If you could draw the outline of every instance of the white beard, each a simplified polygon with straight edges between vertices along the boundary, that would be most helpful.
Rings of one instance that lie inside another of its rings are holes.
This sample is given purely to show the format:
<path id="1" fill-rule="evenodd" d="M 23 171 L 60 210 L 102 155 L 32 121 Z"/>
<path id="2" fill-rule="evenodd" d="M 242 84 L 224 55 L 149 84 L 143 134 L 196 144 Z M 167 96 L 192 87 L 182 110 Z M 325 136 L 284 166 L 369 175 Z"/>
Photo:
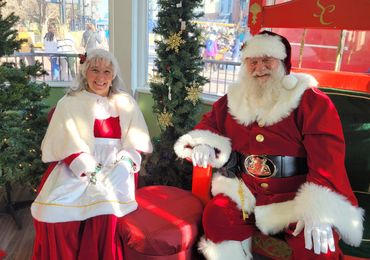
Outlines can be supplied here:
<path id="1" fill-rule="evenodd" d="M 294 74 L 298 81 L 295 87 L 291 89 L 287 89 L 283 84 L 283 79 L 285 79 L 285 72 L 283 64 L 274 70 L 269 78 L 265 81 L 259 80 L 247 73 L 245 65 L 243 63 L 239 73 L 239 80 L 234 84 L 230 85 L 227 96 L 228 102 L 228 111 L 240 124 L 249 125 L 255 122 L 267 126 L 271 125 L 287 117 L 299 104 L 301 97 L 305 90 L 317 85 L 317 81 L 311 76 L 307 74 Z"/>
<path id="2" fill-rule="evenodd" d="M 262 82 L 255 77 L 250 73 L 248 73 L 244 65 L 241 68 L 241 72 L 239 76 L 239 81 L 240 87 L 245 89 L 245 96 L 247 103 L 251 105 L 251 109 L 255 112 L 256 115 L 259 114 L 259 111 L 268 109 L 272 107 L 279 99 L 281 97 L 283 85 L 282 84 L 282 80 L 285 74 L 285 68 L 281 62 L 276 69 L 272 71 L 265 71 L 271 75 L 267 80 Z"/>

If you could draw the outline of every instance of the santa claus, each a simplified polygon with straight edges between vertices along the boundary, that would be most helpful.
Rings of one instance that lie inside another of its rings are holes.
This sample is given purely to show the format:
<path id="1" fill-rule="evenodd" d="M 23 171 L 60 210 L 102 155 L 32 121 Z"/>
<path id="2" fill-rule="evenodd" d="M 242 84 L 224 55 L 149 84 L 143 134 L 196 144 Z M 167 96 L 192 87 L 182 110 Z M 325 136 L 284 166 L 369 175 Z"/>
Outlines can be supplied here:
<path id="1" fill-rule="evenodd" d="M 291 47 L 286 38 L 271 32 L 264 31 L 249 40 L 243 47 L 241 54 L 242 62 L 238 81 L 229 87 L 228 93 L 215 102 L 210 112 L 205 115 L 192 131 L 180 137 L 175 146 L 175 151 L 180 158 L 192 158 L 194 165 L 205 167 L 209 164 L 216 168 L 224 167 L 226 169 L 215 175 L 212 182 L 212 192 L 213 198 L 205 207 L 203 218 L 204 236 L 198 246 L 207 259 L 252 259 L 251 239 L 257 231 L 269 235 L 280 233 L 292 250 L 293 259 L 338 259 L 343 255 L 338 245 L 339 238 L 351 246 L 359 246 L 363 231 L 363 210 L 359 208 L 347 177 L 344 161 L 345 157 L 345 144 L 340 119 L 335 107 L 327 95 L 316 88 L 317 82 L 311 75 L 290 73 L 291 65 Z"/>

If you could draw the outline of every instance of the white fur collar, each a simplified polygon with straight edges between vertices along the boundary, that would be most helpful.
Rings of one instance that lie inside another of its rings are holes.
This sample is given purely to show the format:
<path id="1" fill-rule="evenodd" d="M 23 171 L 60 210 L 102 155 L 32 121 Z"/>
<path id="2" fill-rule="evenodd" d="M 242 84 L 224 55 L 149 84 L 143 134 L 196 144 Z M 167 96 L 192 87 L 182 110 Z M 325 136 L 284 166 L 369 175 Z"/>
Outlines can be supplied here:
<path id="1" fill-rule="evenodd" d="M 59 100 L 51 121 L 47 130 L 41 146 L 42 152 L 42 160 L 45 162 L 60 161 L 72 154 L 80 152 L 93 153 L 94 149 L 94 124 L 96 117 L 96 108 L 99 101 L 103 103 L 108 102 L 108 100 L 97 95 L 83 91 L 71 96 L 67 95 Z M 152 149 L 149 133 L 143 116 L 135 100 L 128 94 L 122 93 L 112 95 L 111 106 L 115 106 L 120 119 L 122 149 L 133 148 L 140 151 L 150 153 Z"/>
<path id="2" fill-rule="evenodd" d="M 298 107 L 301 97 L 305 90 L 311 87 L 316 87 L 318 83 L 314 77 L 308 74 L 299 73 L 299 74 L 292 73 L 293 76 L 297 78 L 297 83 L 292 89 L 282 88 L 282 94 L 280 99 L 275 104 L 268 108 L 256 109 L 257 106 L 246 98 L 247 93 L 245 88 L 241 87 L 237 84 L 231 85 L 228 92 L 228 103 L 229 113 L 241 124 L 248 125 L 256 121 L 266 126 L 272 125 L 287 117 L 294 109 Z"/>

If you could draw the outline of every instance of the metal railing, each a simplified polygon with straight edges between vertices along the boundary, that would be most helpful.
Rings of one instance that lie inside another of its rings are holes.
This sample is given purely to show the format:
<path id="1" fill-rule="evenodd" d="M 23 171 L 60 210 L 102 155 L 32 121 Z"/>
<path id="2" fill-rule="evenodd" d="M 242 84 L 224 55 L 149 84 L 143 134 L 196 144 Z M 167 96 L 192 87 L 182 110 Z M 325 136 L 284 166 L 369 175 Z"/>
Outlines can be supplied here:
<path id="1" fill-rule="evenodd" d="M 0 63 L 7 62 L 14 62 L 18 67 L 22 59 L 28 66 L 34 64 L 36 60 L 41 62 L 44 70 L 48 72 L 48 75 L 45 75 L 38 79 L 49 83 L 53 86 L 64 85 L 73 80 L 79 68 L 79 61 L 78 54 L 54 53 L 37 52 L 31 53 L 21 53 L 17 52 L 12 55 L 1 57 Z M 202 75 L 210 81 L 203 86 L 203 94 L 221 96 L 227 92 L 228 85 L 236 80 L 240 67 L 240 62 L 221 60 L 213 60 L 205 59 Z M 149 72 L 153 72 L 152 64 L 149 64 Z"/>
<path id="2" fill-rule="evenodd" d="M 203 86 L 203 94 L 214 96 L 220 96 L 224 95 L 227 91 L 229 84 L 233 82 L 237 79 L 240 68 L 241 63 L 239 62 L 223 60 L 216 60 L 204 59 L 204 65 L 202 75 L 210 81 Z M 149 78 L 154 77 L 157 72 L 156 71 L 152 63 L 148 63 Z"/>
<path id="3" fill-rule="evenodd" d="M 43 76 L 38 79 L 47 82 L 69 82 L 73 80 L 79 68 L 79 63 L 78 54 L 56 53 L 37 52 L 31 53 L 24 53 L 16 52 L 12 55 L 1 57 L 0 62 L 1 64 L 5 62 L 14 62 L 18 67 L 22 59 L 26 65 L 33 65 L 37 60 L 42 64 L 42 68 L 49 74 Z"/>
<path id="4" fill-rule="evenodd" d="M 204 60 L 204 67 L 202 75 L 208 79 L 209 79 L 209 83 L 205 84 L 203 87 L 203 94 L 222 96 L 227 92 L 228 86 L 230 84 L 236 80 L 239 72 L 241 63 L 240 62 L 220 60 Z"/>

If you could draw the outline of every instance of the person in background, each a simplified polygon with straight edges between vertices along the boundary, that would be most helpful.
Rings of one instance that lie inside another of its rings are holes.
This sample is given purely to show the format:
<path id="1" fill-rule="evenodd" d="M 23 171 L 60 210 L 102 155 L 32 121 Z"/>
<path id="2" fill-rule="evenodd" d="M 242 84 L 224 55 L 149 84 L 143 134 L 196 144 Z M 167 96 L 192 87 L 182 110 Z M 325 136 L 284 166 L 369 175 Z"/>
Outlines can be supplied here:
<path id="1" fill-rule="evenodd" d="M 102 49 L 92 49 L 87 52 L 87 56 L 81 56 L 81 64 L 79 73 L 65 96 L 57 104 L 41 146 L 43 162 L 53 163 L 42 179 L 37 196 L 31 207 L 36 232 L 33 255 L 33 260 L 76 259 L 122 259 L 122 247 L 116 226 L 118 218 L 130 213 L 138 207 L 135 198 L 135 176 L 140 169 L 141 161 L 141 153 L 151 153 L 152 146 L 144 118 L 136 102 L 124 85 L 119 73 L 119 65 L 113 54 Z"/>
<path id="2" fill-rule="evenodd" d="M 218 52 L 218 48 L 217 37 L 214 33 L 211 33 L 211 34 L 207 40 L 206 39 L 204 54 L 204 58 L 207 59 L 211 60 L 215 60 L 216 56 Z M 216 70 L 216 64 L 212 64 L 212 62 L 209 67 L 211 68 L 212 66 L 213 70 Z"/>
<path id="3" fill-rule="evenodd" d="M 227 94 L 214 103 L 211 111 L 205 115 L 192 131 L 180 137 L 173 147 L 180 158 L 192 158 L 193 164 L 202 167 L 211 166 L 222 169 L 212 179 L 212 189 L 213 199 L 206 204 L 202 220 L 205 235 L 198 246 L 207 259 L 252 259 L 251 243 L 253 235 L 259 232 L 268 235 L 280 234 L 292 250 L 292 259 L 341 259 L 343 255 L 338 244 L 339 238 L 349 245 L 360 246 L 363 232 L 363 209 L 359 208 L 348 179 L 345 167 L 345 143 L 339 116 L 334 105 L 328 96 L 316 88 L 317 82 L 311 75 L 299 73 L 291 74 L 291 46 L 287 39 L 277 34 L 267 31 L 263 31 L 246 42 L 241 52 L 242 65 L 240 70 L 239 81 L 229 87 Z"/>
<path id="4" fill-rule="evenodd" d="M 239 35 L 236 35 L 234 39 L 233 45 L 232 48 L 232 61 L 238 62 L 239 60 L 240 62 L 240 55 L 241 43 Z"/>
<path id="5" fill-rule="evenodd" d="M 109 29 L 107 25 L 100 25 L 102 24 L 96 26 L 97 33 L 100 35 L 101 42 L 98 45 L 99 48 L 102 48 L 106 50 L 109 50 Z"/>
<path id="6" fill-rule="evenodd" d="M 27 61 L 26 65 L 33 65 L 35 62 L 33 54 L 34 52 L 34 44 L 32 38 L 30 34 L 25 26 L 21 25 L 18 30 L 18 34 L 16 38 L 18 40 L 25 40 L 21 45 L 19 50 L 18 51 L 19 53 L 30 54 L 32 54 L 30 56 L 22 57 L 21 58 L 22 60 L 26 60 Z"/>
<path id="7" fill-rule="evenodd" d="M 81 46 L 87 51 L 93 48 L 97 48 L 99 43 L 100 44 L 101 44 L 103 40 L 101 35 L 98 31 L 97 33 L 95 26 L 93 25 L 95 24 L 89 23 L 86 24 L 86 29 L 82 36 L 81 42 Z"/>
<path id="8" fill-rule="evenodd" d="M 67 54 L 67 55 L 72 54 L 76 54 L 77 52 L 75 45 L 74 39 L 71 34 L 65 26 L 61 26 L 59 35 L 59 39 L 57 40 L 58 44 L 58 53 Z M 76 61 L 76 57 L 72 56 L 64 56 L 66 57 L 61 57 L 61 69 L 62 79 L 70 80 L 70 77 L 75 78 L 76 73 L 75 72 Z"/>
<path id="9" fill-rule="evenodd" d="M 58 57 L 52 54 L 56 54 L 58 51 L 57 33 L 57 29 L 55 24 L 50 24 L 48 27 L 48 31 L 45 35 L 43 41 L 45 54 L 46 53 L 50 55 L 51 70 L 51 74 L 52 80 L 58 80 L 59 78 L 59 66 Z"/>

